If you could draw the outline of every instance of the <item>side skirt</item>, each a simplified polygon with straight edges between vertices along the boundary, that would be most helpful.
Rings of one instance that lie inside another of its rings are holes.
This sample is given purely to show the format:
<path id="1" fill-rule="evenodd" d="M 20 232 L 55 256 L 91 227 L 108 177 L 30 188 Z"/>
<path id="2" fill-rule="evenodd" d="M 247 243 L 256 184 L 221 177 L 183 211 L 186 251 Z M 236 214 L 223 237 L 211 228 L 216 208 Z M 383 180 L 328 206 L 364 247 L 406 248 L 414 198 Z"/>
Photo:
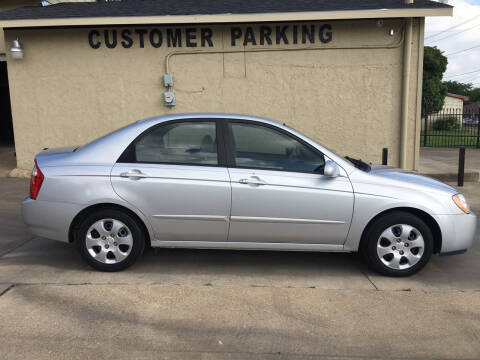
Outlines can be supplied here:
<path id="1" fill-rule="evenodd" d="M 350 252 L 343 249 L 343 245 L 325 244 L 309 244 L 287 243 L 268 243 L 246 242 L 217 242 L 195 241 L 170 241 L 152 240 L 151 243 L 152 247 L 177 248 L 215 249 L 255 250 L 293 251 L 307 251 L 330 252 Z"/>

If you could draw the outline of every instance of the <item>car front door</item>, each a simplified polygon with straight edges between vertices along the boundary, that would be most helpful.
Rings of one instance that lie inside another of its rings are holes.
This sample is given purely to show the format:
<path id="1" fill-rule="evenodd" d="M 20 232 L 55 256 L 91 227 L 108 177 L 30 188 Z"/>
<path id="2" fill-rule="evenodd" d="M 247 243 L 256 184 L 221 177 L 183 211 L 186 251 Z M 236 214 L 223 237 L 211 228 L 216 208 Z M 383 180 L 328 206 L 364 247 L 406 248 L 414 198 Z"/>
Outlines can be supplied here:
<path id="1" fill-rule="evenodd" d="M 228 171 L 224 165 L 222 137 L 218 134 L 217 120 L 199 119 L 171 121 L 154 126 L 138 137 L 127 149 L 113 168 L 111 174 L 113 188 L 120 197 L 135 206 L 147 216 L 153 225 L 155 240 L 160 241 L 227 241 L 231 199 L 231 189 Z"/>
<path id="2" fill-rule="evenodd" d="M 333 178 L 322 175 L 325 158 L 321 152 L 284 130 L 269 124 L 231 120 L 225 127 L 230 166 L 229 170 L 232 187 L 232 207 L 230 221 L 229 241 L 236 242 L 301 243 L 343 245 L 347 235 L 353 212 L 353 191 L 349 178 L 341 176 Z"/>

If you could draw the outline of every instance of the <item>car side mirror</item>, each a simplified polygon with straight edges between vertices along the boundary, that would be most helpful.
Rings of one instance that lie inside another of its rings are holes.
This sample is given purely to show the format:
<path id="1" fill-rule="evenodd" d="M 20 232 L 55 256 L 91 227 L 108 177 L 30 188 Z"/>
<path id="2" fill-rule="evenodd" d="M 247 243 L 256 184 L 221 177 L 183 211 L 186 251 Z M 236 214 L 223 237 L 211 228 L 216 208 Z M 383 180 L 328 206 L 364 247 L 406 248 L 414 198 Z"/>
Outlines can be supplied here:
<path id="1" fill-rule="evenodd" d="M 324 175 L 328 177 L 334 178 L 339 176 L 340 174 L 340 169 L 338 165 L 333 161 L 329 160 L 327 160 L 324 167 Z"/>

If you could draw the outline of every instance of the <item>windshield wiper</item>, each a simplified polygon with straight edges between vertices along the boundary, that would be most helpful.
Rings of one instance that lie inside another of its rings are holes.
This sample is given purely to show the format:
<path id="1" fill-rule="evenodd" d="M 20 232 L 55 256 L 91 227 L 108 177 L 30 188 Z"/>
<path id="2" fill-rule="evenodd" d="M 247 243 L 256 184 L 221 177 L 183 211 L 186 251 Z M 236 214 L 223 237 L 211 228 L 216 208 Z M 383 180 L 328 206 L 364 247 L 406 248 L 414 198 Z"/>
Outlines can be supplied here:
<path id="1" fill-rule="evenodd" d="M 366 172 L 369 172 L 371 169 L 370 165 L 360 159 L 355 159 L 351 157 L 347 156 L 345 156 L 345 160 L 346 159 L 352 163 L 355 167 Z"/>

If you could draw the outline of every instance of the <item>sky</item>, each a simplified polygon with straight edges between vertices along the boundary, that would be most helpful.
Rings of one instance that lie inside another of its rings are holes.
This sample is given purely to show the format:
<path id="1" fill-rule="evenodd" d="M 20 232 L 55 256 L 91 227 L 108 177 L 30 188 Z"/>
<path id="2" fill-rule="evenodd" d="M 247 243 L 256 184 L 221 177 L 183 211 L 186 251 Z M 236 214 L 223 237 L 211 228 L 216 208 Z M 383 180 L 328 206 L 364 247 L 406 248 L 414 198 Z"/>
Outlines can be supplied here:
<path id="1" fill-rule="evenodd" d="M 453 17 L 429 17 L 426 19 L 425 34 L 425 45 L 432 46 L 436 46 L 448 57 L 448 65 L 447 70 L 444 74 L 444 80 L 454 80 L 465 83 L 469 82 L 474 84 L 474 87 L 480 87 L 480 0 L 449 0 L 448 4 L 454 6 L 454 13 Z M 472 49 L 466 50 L 473 47 L 477 47 Z"/>

